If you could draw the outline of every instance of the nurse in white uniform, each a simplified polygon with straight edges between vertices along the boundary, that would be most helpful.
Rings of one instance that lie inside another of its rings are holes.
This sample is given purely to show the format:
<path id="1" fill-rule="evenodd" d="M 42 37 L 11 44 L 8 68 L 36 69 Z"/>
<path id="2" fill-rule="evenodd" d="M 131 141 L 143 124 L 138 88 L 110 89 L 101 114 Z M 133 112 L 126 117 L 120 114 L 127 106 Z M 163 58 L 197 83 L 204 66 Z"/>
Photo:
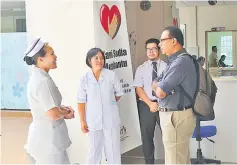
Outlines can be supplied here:
<path id="1" fill-rule="evenodd" d="M 29 65 L 35 65 L 32 69 L 32 73 L 29 80 L 27 90 L 29 104 L 32 114 L 33 120 L 29 128 L 28 138 L 25 146 L 26 152 L 30 155 L 33 162 L 37 164 L 68 164 L 69 162 L 68 156 L 66 150 L 71 144 L 68 133 L 68 130 L 64 119 L 70 119 L 74 117 L 74 111 L 69 107 L 61 106 L 62 97 L 57 87 L 52 79 L 48 73 L 50 69 L 54 69 L 57 68 L 57 63 L 56 65 L 57 58 L 52 48 L 40 38 L 36 38 L 29 47 L 25 54 L 24 61 Z"/>
<path id="2" fill-rule="evenodd" d="M 120 98 L 123 94 L 123 90 L 117 77 L 114 72 L 106 69 L 104 69 L 105 57 L 101 49 L 97 48 L 92 48 L 87 54 L 86 60 L 86 64 L 91 68 L 80 80 L 78 91 L 78 107 L 80 118 L 81 125 L 81 129 L 84 133 L 88 133 L 89 140 L 88 159 L 88 164 L 101 164 L 102 150 L 104 149 L 106 158 L 109 164 L 121 164 L 120 139 L 120 120 L 119 111 L 117 103 Z"/>

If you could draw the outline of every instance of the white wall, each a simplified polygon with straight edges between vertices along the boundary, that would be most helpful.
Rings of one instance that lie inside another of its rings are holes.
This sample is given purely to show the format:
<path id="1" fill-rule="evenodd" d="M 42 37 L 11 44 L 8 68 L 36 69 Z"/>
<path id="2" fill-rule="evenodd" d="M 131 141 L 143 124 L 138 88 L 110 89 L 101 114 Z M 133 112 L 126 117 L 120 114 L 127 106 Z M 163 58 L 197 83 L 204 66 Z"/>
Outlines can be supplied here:
<path id="1" fill-rule="evenodd" d="M 95 45 L 94 39 L 94 30 L 93 1 L 61 1 L 55 0 L 47 1 L 47 5 L 39 0 L 33 0 L 31 1 L 26 1 L 26 18 L 29 38 L 29 42 L 34 36 L 40 36 L 45 40 L 53 47 L 58 58 L 57 57 L 58 68 L 50 72 L 63 97 L 62 105 L 71 105 L 73 109 L 77 110 L 77 102 L 76 98 L 77 94 L 77 86 L 80 78 L 88 69 L 85 63 L 86 52 Z M 86 162 L 87 148 L 87 135 L 82 133 L 80 129 L 80 123 L 77 111 L 76 112 L 75 118 L 67 122 L 70 136 L 73 144 L 71 146 L 68 151 L 71 163 L 79 162 L 84 164 Z M 44 8 L 44 12 L 42 12 L 42 8 Z"/>
<path id="2" fill-rule="evenodd" d="M 195 46 L 197 45 L 196 36 L 196 30 L 197 32 L 196 23 L 196 8 L 194 7 L 187 7 L 183 8 L 180 8 L 179 11 L 180 20 L 180 24 L 186 24 L 186 46 L 188 47 Z"/>
<path id="3" fill-rule="evenodd" d="M 225 27 L 227 31 L 228 30 L 237 30 L 237 22 L 235 17 L 237 14 L 237 5 L 223 5 L 219 6 L 199 6 L 195 8 L 194 6 L 190 7 L 180 7 L 179 11 L 181 24 L 186 24 L 186 33 L 187 47 L 195 46 L 199 46 L 199 55 L 201 56 L 205 56 L 205 31 L 210 31 L 212 27 Z M 197 20 L 197 25 L 196 22 L 196 18 Z M 197 31 L 197 36 L 196 34 Z"/>

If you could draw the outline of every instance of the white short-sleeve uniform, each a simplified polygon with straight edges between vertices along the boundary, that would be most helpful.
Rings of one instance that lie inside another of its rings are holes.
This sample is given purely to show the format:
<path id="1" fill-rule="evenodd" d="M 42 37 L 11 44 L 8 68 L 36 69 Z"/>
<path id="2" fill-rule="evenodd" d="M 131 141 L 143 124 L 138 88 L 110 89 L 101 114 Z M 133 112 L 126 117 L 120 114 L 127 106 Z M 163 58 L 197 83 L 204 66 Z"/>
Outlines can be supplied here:
<path id="1" fill-rule="evenodd" d="M 88 164 L 100 164 L 102 153 L 103 146 L 104 147 L 107 160 L 109 164 L 121 164 L 120 141 L 120 119 L 118 106 L 116 101 L 115 96 L 123 96 L 123 91 L 121 85 L 117 77 L 114 72 L 106 69 L 102 69 L 99 81 L 96 80 L 91 70 L 89 71 L 81 78 L 78 89 L 78 103 L 85 103 L 86 105 L 85 116 L 89 131 L 88 135 L 89 139 Z"/>
<path id="2" fill-rule="evenodd" d="M 54 164 L 58 164 L 69 163 L 67 155 L 66 150 L 71 144 L 71 142 L 68 134 L 68 130 L 65 122 L 63 118 L 55 121 L 52 121 L 46 114 L 47 111 L 55 107 L 59 107 L 61 104 L 62 97 L 57 87 L 52 79 L 49 74 L 40 68 L 34 67 L 32 70 L 32 74 L 28 83 L 28 87 L 27 91 L 29 104 L 31 111 L 33 119 L 32 123 L 30 124 L 27 142 L 25 146 L 26 152 L 32 156 L 35 160 L 37 164 L 40 163 Z"/>

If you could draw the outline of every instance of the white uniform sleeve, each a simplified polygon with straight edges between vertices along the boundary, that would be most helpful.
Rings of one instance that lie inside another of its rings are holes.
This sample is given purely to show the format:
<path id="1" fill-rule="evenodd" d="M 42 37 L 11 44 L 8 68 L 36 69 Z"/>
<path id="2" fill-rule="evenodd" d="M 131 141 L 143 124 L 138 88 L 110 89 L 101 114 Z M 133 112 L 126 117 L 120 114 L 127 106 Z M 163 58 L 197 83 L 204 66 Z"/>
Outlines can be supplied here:
<path id="1" fill-rule="evenodd" d="M 122 87 L 118 78 L 114 72 L 114 84 L 115 96 L 122 96 L 124 93 Z"/>
<path id="2" fill-rule="evenodd" d="M 58 90 L 54 83 L 51 79 L 46 79 L 41 81 L 37 92 L 37 96 L 38 100 L 42 106 L 45 112 L 46 112 L 51 109 L 60 106 L 58 105 L 57 104 L 58 100 L 57 102 L 58 97 L 61 97 L 61 95 Z"/>
<path id="3" fill-rule="evenodd" d="M 77 103 L 86 103 L 87 101 L 87 97 L 85 85 L 85 78 L 84 77 L 82 78 L 81 79 L 78 86 L 77 97 Z"/>
<path id="4" fill-rule="evenodd" d="M 136 71 L 134 80 L 133 85 L 135 87 L 144 87 L 144 83 L 142 75 L 142 72 L 139 66 L 138 69 Z"/>

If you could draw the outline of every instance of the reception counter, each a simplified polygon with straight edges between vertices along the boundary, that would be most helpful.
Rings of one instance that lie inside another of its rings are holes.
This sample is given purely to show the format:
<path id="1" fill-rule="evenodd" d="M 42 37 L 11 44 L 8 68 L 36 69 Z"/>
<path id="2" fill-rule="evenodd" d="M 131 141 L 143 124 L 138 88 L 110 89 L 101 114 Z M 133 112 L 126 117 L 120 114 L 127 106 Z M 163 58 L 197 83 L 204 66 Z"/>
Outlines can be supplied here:
<path id="1" fill-rule="evenodd" d="M 212 78 L 215 82 L 226 81 L 233 82 L 231 81 L 235 82 L 234 81 L 236 82 L 237 80 L 237 76 L 221 76 L 217 77 L 212 77 Z"/>
<path id="2" fill-rule="evenodd" d="M 223 68 L 219 67 L 212 67 L 208 69 L 210 70 L 209 71 L 210 75 L 215 76 L 220 76 L 224 77 L 237 76 L 237 68 L 231 67 L 227 67 Z"/>
<path id="3" fill-rule="evenodd" d="M 218 90 L 216 98 L 216 100 L 214 108 L 216 116 L 215 122 L 216 124 L 217 130 L 217 134 L 215 137 L 215 142 L 214 152 L 217 159 L 219 159 L 224 162 L 232 162 L 237 163 L 237 76 L 224 76 L 222 77 L 214 77 L 213 79 L 215 82 L 217 86 Z"/>

